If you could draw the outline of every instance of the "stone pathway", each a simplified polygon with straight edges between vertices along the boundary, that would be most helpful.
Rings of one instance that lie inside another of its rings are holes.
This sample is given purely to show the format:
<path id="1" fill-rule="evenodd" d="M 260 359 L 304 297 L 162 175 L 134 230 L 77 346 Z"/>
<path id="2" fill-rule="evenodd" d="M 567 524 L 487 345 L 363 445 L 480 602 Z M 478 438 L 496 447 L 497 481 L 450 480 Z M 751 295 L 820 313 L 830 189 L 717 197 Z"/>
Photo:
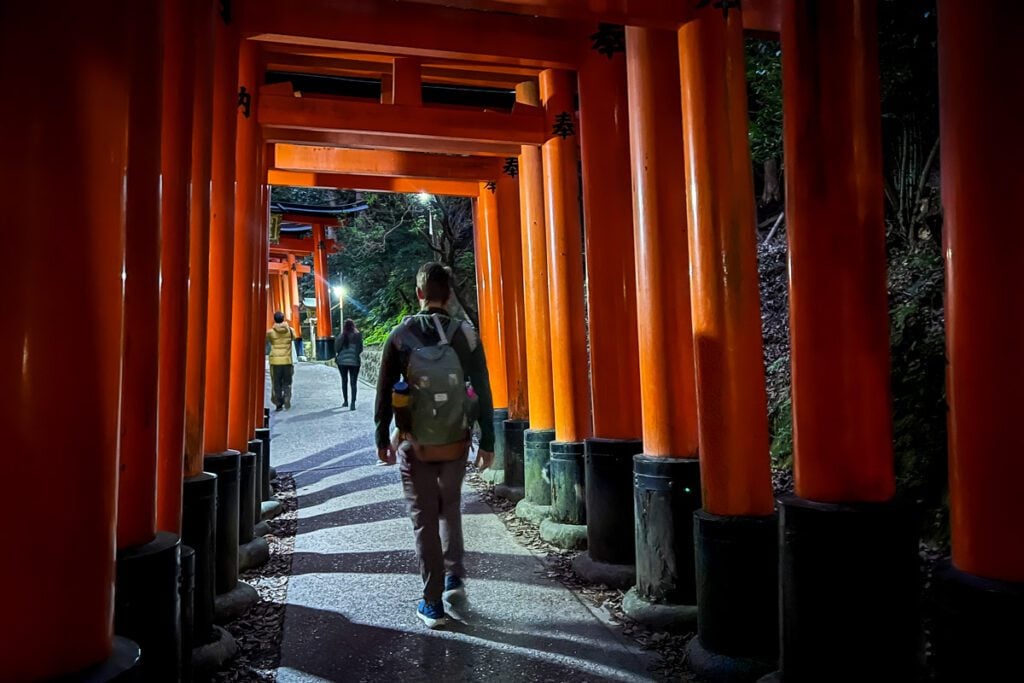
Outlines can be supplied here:
<path id="1" fill-rule="evenodd" d="M 298 498 L 298 526 L 286 606 L 279 681 L 548 681 L 651 680 L 649 655 L 619 636 L 600 615 L 559 582 L 546 576 L 540 559 L 518 543 L 478 494 L 466 487 L 463 500 L 468 592 L 472 610 L 467 624 L 452 623 L 443 631 L 428 631 L 413 613 L 422 588 L 414 552 L 412 528 L 405 511 L 397 468 L 377 466 L 372 437 L 372 388 L 362 386 L 357 411 L 341 410 L 340 377 L 334 368 L 310 363 L 297 366 L 292 410 L 272 415 L 273 462 L 279 472 L 294 476 Z"/>

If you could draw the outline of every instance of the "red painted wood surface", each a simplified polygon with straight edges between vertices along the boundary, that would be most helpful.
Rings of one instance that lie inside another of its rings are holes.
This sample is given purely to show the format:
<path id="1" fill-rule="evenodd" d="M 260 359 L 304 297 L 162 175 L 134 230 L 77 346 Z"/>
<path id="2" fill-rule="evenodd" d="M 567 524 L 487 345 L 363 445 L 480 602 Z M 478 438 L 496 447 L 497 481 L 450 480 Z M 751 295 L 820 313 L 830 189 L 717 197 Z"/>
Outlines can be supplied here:
<path id="1" fill-rule="evenodd" d="M 496 182 L 496 197 L 498 217 L 498 236 L 501 264 L 501 278 L 503 345 L 506 368 L 506 383 L 508 394 L 509 419 L 527 419 L 529 414 L 525 319 L 524 315 L 523 264 L 520 221 L 521 213 L 518 179 L 503 173 Z"/>
<path id="2" fill-rule="evenodd" d="M 502 269 L 499 230 L 499 220 L 496 194 L 484 183 L 480 183 L 475 222 L 475 251 L 477 274 L 480 329 L 481 338 L 487 363 L 494 408 L 508 408 L 508 396 L 503 322 Z"/>

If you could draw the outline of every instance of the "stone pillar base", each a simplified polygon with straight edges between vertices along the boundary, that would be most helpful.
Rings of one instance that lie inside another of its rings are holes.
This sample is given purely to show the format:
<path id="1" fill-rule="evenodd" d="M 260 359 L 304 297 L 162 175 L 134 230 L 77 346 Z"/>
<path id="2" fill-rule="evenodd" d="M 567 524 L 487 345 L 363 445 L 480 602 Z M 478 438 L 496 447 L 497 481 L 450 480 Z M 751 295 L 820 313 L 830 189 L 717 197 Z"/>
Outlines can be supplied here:
<path id="1" fill-rule="evenodd" d="M 656 457 L 639 454 L 633 457 L 636 555 L 636 586 L 633 590 L 639 621 L 655 624 L 663 620 L 681 627 L 696 613 L 696 591 L 693 513 L 701 507 L 699 460 L 692 458 Z"/>
<path id="2" fill-rule="evenodd" d="M 524 498 L 517 503 L 515 510 L 516 517 L 538 524 L 550 516 L 551 505 L 539 505 L 531 502 Z"/>
<path id="3" fill-rule="evenodd" d="M 267 540 L 261 536 L 259 536 L 246 543 L 239 546 L 239 570 L 243 571 L 261 566 L 268 562 L 270 555 L 269 544 Z"/>
<path id="4" fill-rule="evenodd" d="M 181 675 L 181 613 L 179 587 L 180 577 L 180 541 L 176 535 L 166 532 L 158 532 L 154 540 L 146 544 L 119 551 L 117 557 L 114 625 L 116 633 L 137 643 L 142 651 L 142 675 L 146 681 L 178 681 Z"/>
<path id="5" fill-rule="evenodd" d="M 513 487 L 504 483 L 495 486 L 495 495 L 516 503 L 522 501 L 525 496 L 525 489 L 522 487 Z"/>
<path id="6" fill-rule="evenodd" d="M 982 578 L 956 569 L 947 562 L 936 571 L 936 579 L 939 605 L 934 630 L 934 658 L 937 680 L 943 683 L 963 681 L 998 681 L 1021 666 L 1021 647 L 1024 641 L 1024 584 Z"/>
<path id="7" fill-rule="evenodd" d="M 590 583 L 597 584 L 602 584 L 615 589 L 627 589 L 635 584 L 635 565 L 629 564 L 616 564 L 595 560 L 593 556 L 593 548 L 573 558 L 572 565 L 575 572 Z"/>
<path id="8" fill-rule="evenodd" d="M 532 429 L 524 431 L 524 474 L 525 500 L 534 505 L 543 506 L 551 506 L 551 486 L 549 466 L 550 456 L 550 444 L 555 438 L 555 431 L 551 429 L 537 430 Z"/>
<path id="9" fill-rule="evenodd" d="M 264 484 L 263 480 L 265 473 L 266 467 L 264 463 L 263 446 L 263 440 L 257 437 L 248 442 L 248 451 L 255 455 L 254 476 L 254 487 L 252 503 L 253 515 L 254 524 L 260 520 L 261 509 L 260 504 L 263 499 Z"/>
<path id="10" fill-rule="evenodd" d="M 216 549 L 215 542 L 217 477 L 205 471 L 198 476 L 184 479 L 183 501 L 182 541 L 194 550 L 193 625 L 192 637 L 194 644 L 201 645 L 211 641 L 216 635 L 213 630 L 213 618 L 216 569 Z"/>
<path id="11" fill-rule="evenodd" d="M 541 521 L 539 531 L 541 538 L 551 544 L 564 549 L 577 550 L 585 549 L 587 544 L 587 529 L 585 525 L 561 523 L 549 518 Z"/>
<path id="12" fill-rule="evenodd" d="M 210 674 L 220 669 L 229 661 L 237 655 L 239 648 L 233 636 L 220 626 L 215 626 L 213 632 L 213 639 L 209 642 L 193 649 L 192 654 L 193 672 L 195 681 L 207 680 Z"/>
<path id="13" fill-rule="evenodd" d="M 585 441 L 585 476 L 588 544 L 590 560 L 596 565 L 607 565 L 611 567 L 629 567 L 629 583 L 621 585 L 622 578 L 617 578 L 618 585 L 606 584 L 614 587 L 629 588 L 635 581 L 635 542 L 633 486 L 633 456 L 643 451 L 642 440 L 594 439 Z M 608 576 L 621 577 L 623 572 L 619 571 Z"/>
<path id="14" fill-rule="evenodd" d="M 493 427 L 495 436 L 493 449 L 494 455 L 493 468 L 496 470 L 505 470 L 506 446 L 506 438 L 504 424 L 508 419 L 509 413 L 507 408 L 494 408 L 493 413 Z"/>
<path id="15" fill-rule="evenodd" d="M 701 510 L 694 514 L 694 534 L 696 546 L 697 598 L 699 618 L 697 635 L 690 643 L 690 667 L 707 680 L 726 683 L 751 681 L 777 667 L 778 639 L 778 525 L 776 517 L 722 517 Z"/>
<path id="16" fill-rule="evenodd" d="M 273 499 L 273 493 L 271 483 L 274 474 L 270 465 L 271 457 L 271 432 L 268 419 L 268 423 L 266 427 L 255 430 L 255 437 L 262 442 L 262 456 L 261 491 L 259 491 L 257 496 L 260 501 Z"/>
<path id="17" fill-rule="evenodd" d="M 252 452 L 241 453 L 240 460 L 239 493 L 239 527 L 238 536 L 240 545 L 244 545 L 252 540 L 254 536 L 255 512 L 255 479 L 256 457 Z"/>
<path id="18" fill-rule="evenodd" d="M 191 656 L 195 642 L 194 637 L 194 605 L 195 583 L 195 550 L 189 546 L 181 545 L 181 579 L 179 593 L 181 608 L 181 632 L 182 636 L 181 649 L 181 663 L 182 681 L 192 681 L 191 673 L 192 669 Z"/>
<path id="19" fill-rule="evenodd" d="M 499 485 L 505 482 L 505 469 L 496 469 L 492 467 L 485 470 L 480 475 L 481 479 L 486 482 L 495 485 Z"/>
<path id="20" fill-rule="evenodd" d="M 263 422 L 262 427 L 265 428 L 270 428 L 270 418 L 271 412 L 269 408 L 264 408 L 263 418 Z"/>
<path id="21" fill-rule="evenodd" d="M 242 581 L 238 581 L 232 590 L 216 596 L 215 601 L 215 622 L 220 625 L 228 624 L 245 614 L 249 609 L 259 601 L 259 595 L 255 588 Z"/>
<path id="22" fill-rule="evenodd" d="M 334 348 L 334 339 L 330 337 L 323 338 L 319 337 L 315 339 L 314 350 L 315 359 L 319 361 L 325 361 L 333 359 L 335 357 Z"/>
<path id="23" fill-rule="evenodd" d="M 514 488 L 523 488 L 525 484 L 524 471 L 524 435 L 529 426 L 528 420 L 510 419 L 504 422 L 505 444 L 504 475 L 503 482 Z"/>
<path id="24" fill-rule="evenodd" d="M 779 499 L 781 535 L 780 562 L 780 625 L 781 631 L 779 681 L 794 683 L 830 681 L 838 683 L 872 680 L 913 681 L 917 674 L 919 567 L 916 535 L 910 515 L 896 504 L 833 504 L 814 502 L 791 495 Z"/>
<path id="25" fill-rule="evenodd" d="M 261 520 L 269 520 L 279 515 L 283 509 L 282 504 L 276 500 L 268 500 L 261 503 Z"/>
<path id="26" fill-rule="evenodd" d="M 691 631 L 697 626 L 697 605 L 670 604 L 666 603 L 655 603 L 647 600 L 639 595 L 635 586 L 624 595 L 622 606 L 623 612 L 634 621 L 659 630 L 680 631 Z"/>
<path id="27" fill-rule="evenodd" d="M 216 554 L 216 594 L 228 592 L 236 586 L 238 575 L 238 562 L 240 494 L 240 452 L 233 450 L 229 450 L 222 453 L 204 455 L 204 469 L 217 475 L 216 528 L 215 536 Z"/>

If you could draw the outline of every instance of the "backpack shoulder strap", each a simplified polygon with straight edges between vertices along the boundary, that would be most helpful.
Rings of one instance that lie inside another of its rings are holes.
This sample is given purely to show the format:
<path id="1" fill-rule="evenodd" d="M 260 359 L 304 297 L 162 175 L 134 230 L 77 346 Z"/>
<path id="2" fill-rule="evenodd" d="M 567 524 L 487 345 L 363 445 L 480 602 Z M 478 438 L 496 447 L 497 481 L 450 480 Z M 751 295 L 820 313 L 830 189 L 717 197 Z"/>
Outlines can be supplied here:
<path id="1" fill-rule="evenodd" d="M 453 343 L 455 336 L 461 327 L 461 321 L 453 317 L 450 320 L 445 333 L 445 338 L 449 344 Z"/>

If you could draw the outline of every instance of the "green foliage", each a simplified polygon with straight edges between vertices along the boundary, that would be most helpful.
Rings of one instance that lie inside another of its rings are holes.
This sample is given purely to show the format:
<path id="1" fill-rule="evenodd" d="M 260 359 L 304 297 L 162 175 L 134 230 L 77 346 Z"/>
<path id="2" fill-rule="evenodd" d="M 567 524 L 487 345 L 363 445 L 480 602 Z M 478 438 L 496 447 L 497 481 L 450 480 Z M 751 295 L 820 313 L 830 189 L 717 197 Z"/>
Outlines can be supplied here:
<path id="1" fill-rule="evenodd" d="M 746 44 L 749 121 L 749 137 L 752 159 L 759 163 L 782 156 L 782 79 L 781 46 L 777 41 L 770 41 L 747 39 Z"/>

